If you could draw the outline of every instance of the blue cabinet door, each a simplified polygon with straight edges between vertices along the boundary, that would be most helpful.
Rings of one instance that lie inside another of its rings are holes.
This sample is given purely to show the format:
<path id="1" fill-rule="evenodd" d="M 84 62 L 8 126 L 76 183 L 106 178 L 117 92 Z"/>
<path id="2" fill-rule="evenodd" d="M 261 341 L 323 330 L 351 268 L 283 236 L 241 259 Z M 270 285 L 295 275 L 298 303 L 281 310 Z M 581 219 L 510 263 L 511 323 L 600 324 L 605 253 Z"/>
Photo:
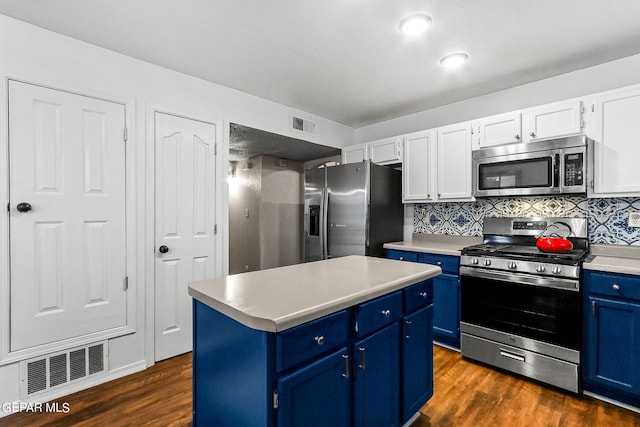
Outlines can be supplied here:
<path id="1" fill-rule="evenodd" d="M 590 296 L 585 307 L 585 316 L 587 327 L 585 338 L 587 380 L 591 382 L 640 396 L 640 304 Z"/>
<path id="2" fill-rule="evenodd" d="M 399 407 L 399 369 L 400 327 L 399 323 L 395 323 L 354 344 L 354 375 L 353 404 L 354 427 L 369 427 L 382 426 L 387 427 L 399 425 L 400 412 Z"/>
<path id="3" fill-rule="evenodd" d="M 402 361 L 401 365 L 402 385 L 402 424 L 408 421 L 433 394 L 433 339 L 432 326 L 433 306 L 431 305 L 403 318 L 402 343 Z"/>
<path id="4" fill-rule="evenodd" d="M 282 427 L 315 426 L 325 426 L 329 427 L 340 426 L 348 427 L 351 421 L 350 412 L 350 362 L 346 347 L 336 352 L 304 367 L 278 380 L 277 426 Z"/>
<path id="5" fill-rule="evenodd" d="M 441 340 L 446 344 L 459 347 L 459 325 L 460 321 L 459 306 L 459 294 L 460 290 L 459 281 L 459 275 L 442 274 L 433 279 L 434 296 L 433 301 L 433 319 L 434 339 Z"/>

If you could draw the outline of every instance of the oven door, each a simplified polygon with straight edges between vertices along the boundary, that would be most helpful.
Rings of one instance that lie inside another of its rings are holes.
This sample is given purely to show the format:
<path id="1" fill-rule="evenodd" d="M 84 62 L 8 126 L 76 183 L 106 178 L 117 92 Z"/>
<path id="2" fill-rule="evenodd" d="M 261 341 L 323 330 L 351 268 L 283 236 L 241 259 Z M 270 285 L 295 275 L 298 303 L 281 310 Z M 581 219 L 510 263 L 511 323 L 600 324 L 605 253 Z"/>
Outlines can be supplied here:
<path id="1" fill-rule="evenodd" d="M 465 323 L 487 329 L 579 351 L 581 343 L 581 311 L 579 284 L 578 280 L 547 278 L 538 276 L 465 267 L 461 267 L 461 320 Z"/>
<path id="2" fill-rule="evenodd" d="M 473 159 L 473 195 L 477 197 L 521 195 L 546 194 L 557 194 L 561 193 L 560 184 L 560 153 L 544 151 L 543 152 L 525 153 Z"/>

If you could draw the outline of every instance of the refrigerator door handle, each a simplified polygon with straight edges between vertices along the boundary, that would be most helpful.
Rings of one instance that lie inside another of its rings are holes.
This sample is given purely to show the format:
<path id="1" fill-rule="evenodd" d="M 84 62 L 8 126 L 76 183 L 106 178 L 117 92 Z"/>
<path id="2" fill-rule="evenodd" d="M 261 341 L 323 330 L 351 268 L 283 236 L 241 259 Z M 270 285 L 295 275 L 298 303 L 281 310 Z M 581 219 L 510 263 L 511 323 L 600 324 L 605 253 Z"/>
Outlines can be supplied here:
<path id="1" fill-rule="evenodd" d="M 324 187 L 322 192 L 321 211 L 321 232 L 320 241 L 322 249 L 322 259 L 329 259 L 328 248 L 328 217 L 329 199 L 330 187 Z"/>

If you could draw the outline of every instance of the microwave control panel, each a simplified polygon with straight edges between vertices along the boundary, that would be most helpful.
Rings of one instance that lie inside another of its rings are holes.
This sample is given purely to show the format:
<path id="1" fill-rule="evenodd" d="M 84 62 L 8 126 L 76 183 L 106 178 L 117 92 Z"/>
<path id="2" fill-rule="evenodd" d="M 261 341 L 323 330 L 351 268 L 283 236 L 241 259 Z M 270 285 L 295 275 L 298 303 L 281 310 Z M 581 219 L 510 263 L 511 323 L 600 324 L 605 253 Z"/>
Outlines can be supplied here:
<path id="1" fill-rule="evenodd" d="M 584 168 L 584 153 L 572 153 L 570 154 L 564 154 L 564 186 L 580 186 L 584 185 L 584 176 L 583 172 Z"/>

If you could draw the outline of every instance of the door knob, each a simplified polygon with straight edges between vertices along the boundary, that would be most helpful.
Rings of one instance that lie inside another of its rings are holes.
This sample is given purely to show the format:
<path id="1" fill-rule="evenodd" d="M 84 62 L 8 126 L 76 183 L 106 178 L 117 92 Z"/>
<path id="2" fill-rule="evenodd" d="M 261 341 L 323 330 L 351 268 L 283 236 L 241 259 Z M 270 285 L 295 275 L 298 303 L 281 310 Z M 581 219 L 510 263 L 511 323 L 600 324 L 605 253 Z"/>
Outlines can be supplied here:
<path id="1" fill-rule="evenodd" d="M 24 202 L 18 203 L 16 207 L 19 212 L 24 213 L 28 212 L 32 210 L 32 207 L 30 203 Z"/>
<path id="2" fill-rule="evenodd" d="M 163 245 L 159 247 L 158 251 L 163 254 L 168 252 L 169 250 L 169 248 L 165 245 Z"/>

